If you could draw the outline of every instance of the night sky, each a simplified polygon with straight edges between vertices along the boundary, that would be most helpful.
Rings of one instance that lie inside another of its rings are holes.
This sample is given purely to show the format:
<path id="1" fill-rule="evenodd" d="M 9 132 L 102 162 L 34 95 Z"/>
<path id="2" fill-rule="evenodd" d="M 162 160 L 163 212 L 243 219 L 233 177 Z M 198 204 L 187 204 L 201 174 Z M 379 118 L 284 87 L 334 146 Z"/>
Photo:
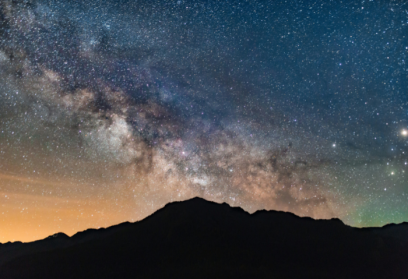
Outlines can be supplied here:
<path id="1" fill-rule="evenodd" d="M 408 4 L 404 1 L 176 1 L 124 1 L 0 0 L 0 242 L 16 240 L 31 241 L 61 231 L 71 235 L 78 231 L 142 219 L 171 201 L 188 199 L 196 196 L 241 207 L 250 212 L 261 209 L 289 211 L 301 216 L 317 218 L 339 218 L 348 225 L 361 227 L 408 221 L 408 60 Z"/>

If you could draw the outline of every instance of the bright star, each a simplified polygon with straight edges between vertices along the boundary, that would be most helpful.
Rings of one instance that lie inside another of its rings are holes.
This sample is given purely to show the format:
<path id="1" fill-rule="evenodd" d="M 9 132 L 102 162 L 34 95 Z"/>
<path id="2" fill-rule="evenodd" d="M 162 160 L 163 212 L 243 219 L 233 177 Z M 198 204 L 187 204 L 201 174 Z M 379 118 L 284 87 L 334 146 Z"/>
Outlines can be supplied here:
<path id="1" fill-rule="evenodd" d="M 404 129 L 404 130 L 401 131 L 401 134 L 404 136 L 408 136 L 408 131 Z"/>

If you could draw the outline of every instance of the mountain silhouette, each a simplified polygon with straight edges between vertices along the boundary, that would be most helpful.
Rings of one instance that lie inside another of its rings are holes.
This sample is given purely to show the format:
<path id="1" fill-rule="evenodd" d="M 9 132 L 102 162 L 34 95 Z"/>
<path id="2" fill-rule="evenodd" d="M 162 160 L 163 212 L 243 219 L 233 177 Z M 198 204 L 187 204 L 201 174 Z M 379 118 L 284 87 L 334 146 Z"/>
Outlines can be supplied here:
<path id="1" fill-rule="evenodd" d="M 21 242 L 0 244 L 0 278 L 12 279 L 23 278 L 219 278 L 385 278 L 389 279 L 408 278 L 408 224 L 388 225 L 382 228 L 368 228 L 360 229 L 347 226 L 338 219 L 324 220 L 316 220 L 306 217 L 299 217 L 291 213 L 263 210 L 250 214 L 239 208 L 231 207 L 225 203 L 219 204 L 198 198 L 185 201 L 170 203 L 150 216 L 136 223 L 124 223 L 104 229 L 92 229 L 78 233 L 71 237 L 60 233 L 39 241 L 28 243 Z"/>

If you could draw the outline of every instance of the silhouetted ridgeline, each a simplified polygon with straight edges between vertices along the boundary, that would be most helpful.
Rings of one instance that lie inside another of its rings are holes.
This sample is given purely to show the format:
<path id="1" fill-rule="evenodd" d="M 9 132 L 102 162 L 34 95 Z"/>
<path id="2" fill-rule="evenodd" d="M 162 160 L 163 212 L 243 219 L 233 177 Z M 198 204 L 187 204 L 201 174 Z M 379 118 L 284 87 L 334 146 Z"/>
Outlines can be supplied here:
<path id="1" fill-rule="evenodd" d="M 0 278 L 179 278 L 385 278 L 389 279 L 408 278 L 408 224 L 390 225 L 381 228 L 359 229 L 346 226 L 339 219 L 325 220 L 314 220 L 310 218 L 301 218 L 290 213 L 271 211 L 259 211 L 251 215 L 240 209 L 195 198 L 187 201 L 171 203 L 142 221 L 134 223 L 125 223 L 105 229 L 89 230 L 76 234 L 71 238 L 61 233 L 33 243 L 8 243 L 0 245 Z"/>

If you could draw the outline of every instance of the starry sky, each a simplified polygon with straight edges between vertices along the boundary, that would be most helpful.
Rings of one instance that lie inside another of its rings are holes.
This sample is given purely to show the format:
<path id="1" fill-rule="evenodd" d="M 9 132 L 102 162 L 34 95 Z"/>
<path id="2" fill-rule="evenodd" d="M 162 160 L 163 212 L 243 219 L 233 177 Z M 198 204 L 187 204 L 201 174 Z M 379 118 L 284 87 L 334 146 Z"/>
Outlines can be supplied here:
<path id="1" fill-rule="evenodd" d="M 36 240 L 61 231 L 70 235 L 82 230 L 142 219 L 169 202 L 199 197 L 240 207 L 250 212 L 262 209 L 287 211 L 319 219 L 337 217 L 350 226 L 363 227 L 408 221 L 408 64 L 408 4 L 404 1 L 241 1 L 147 0 L 127 1 L 0 0 L 0 242 Z"/>

